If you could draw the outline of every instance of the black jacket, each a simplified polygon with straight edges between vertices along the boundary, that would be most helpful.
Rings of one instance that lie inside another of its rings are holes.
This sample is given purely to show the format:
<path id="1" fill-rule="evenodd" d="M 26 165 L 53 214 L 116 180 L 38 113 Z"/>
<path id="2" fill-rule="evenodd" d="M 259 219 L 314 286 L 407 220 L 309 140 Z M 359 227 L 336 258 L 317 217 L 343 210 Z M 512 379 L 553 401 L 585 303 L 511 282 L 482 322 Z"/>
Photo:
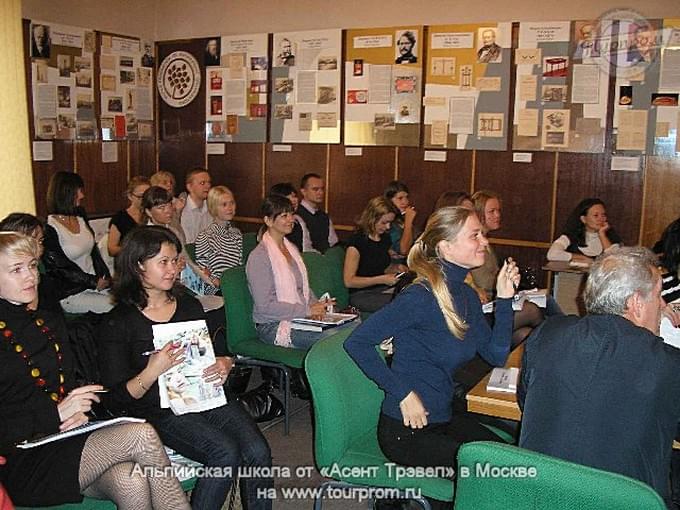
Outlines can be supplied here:
<path id="1" fill-rule="evenodd" d="M 668 484 L 672 443 L 680 415 L 680 350 L 663 343 L 661 338 L 618 315 L 591 315 L 581 318 L 570 316 L 551 317 L 532 333 L 526 343 L 518 399 L 524 411 L 519 446 L 573 462 L 629 476 L 648 484 L 668 501 Z"/>
<path id="2" fill-rule="evenodd" d="M 42 258 L 42 262 L 48 275 L 55 280 L 58 296 L 60 300 L 88 289 L 96 289 L 99 278 L 111 278 L 108 268 L 103 260 L 95 242 L 91 254 L 96 275 L 89 274 L 81 270 L 79 266 L 68 258 L 61 247 L 56 230 L 51 225 L 46 225 L 44 235 L 44 252 Z M 85 218 L 85 224 L 94 237 L 94 232 Z"/>

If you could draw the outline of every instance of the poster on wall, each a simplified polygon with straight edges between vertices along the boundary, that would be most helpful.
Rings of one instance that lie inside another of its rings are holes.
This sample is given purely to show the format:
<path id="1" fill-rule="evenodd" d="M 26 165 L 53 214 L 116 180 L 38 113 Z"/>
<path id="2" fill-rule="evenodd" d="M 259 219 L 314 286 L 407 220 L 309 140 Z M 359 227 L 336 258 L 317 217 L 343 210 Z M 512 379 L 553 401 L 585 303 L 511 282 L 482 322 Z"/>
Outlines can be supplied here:
<path id="1" fill-rule="evenodd" d="M 509 111 L 511 44 L 512 23 L 483 23 L 458 25 L 437 25 L 429 27 L 429 47 L 426 65 L 426 78 L 424 104 L 424 146 L 430 148 L 476 149 L 489 150 L 507 150 L 507 122 Z"/>
<path id="2" fill-rule="evenodd" d="M 608 51 L 602 43 L 600 22 L 596 19 L 571 22 L 521 22 L 518 47 L 515 51 L 516 77 L 513 128 L 513 150 L 541 150 L 594 153 L 604 151 L 609 90 L 609 66 Z"/>
<path id="3" fill-rule="evenodd" d="M 272 109 L 270 124 L 271 142 L 278 143 L 302 142 L 309 143 L 340 143 L 340 93 L 341 29 L 336 29 L 314 31 L 275 33 L 273 37 L 273 45 L 271 85 Z M 250 84 L 260 91 L 261 84 Z"/>
<path id="4" fill-rule="evenodd" d="M 647 19 L 631 11 L 629 18 L 614 21 L 613 30 L 622 50 L 615 53 L 616 75 L 613 125 L 615 137 L 615 149 L 617 153 L 634 155 L 644 153 L 657 155 L 674 156 L 680 149 L 678 145 L 680 78 L 680 18 L 656 19 Z"/>
<path id="5" fill-rule="evenodd" d="M 100 52 L 100 90 L 101 134 L 102 140 L 137 139 L 153 139 L 154 103 L 154 90 L 153 65 L 154 60 L 153 45 L 150 41 L 142 41 L 138 38 L 106 34 L 102 34 Z"/>
<path id="6" fill-rule="evenodd" d="M 345 45 L 345 95 L 344 99 L 345 117 L 345 144 L 350 145 L 391 145 L 418 146 L 420 137 L 420 116 L 422 96 L 423 36 L 423 25 L 347 30 Z"/>
<path id="7" fill-rule="evenodd" d="M 267 119 L 268 77 L 269 62 L 268 51 L 268 34 L 250 34 L 207 39 L 205 57 L 206 123 L 205 132 L 206 142 L 266 142 Z M 213 52 L 219 57 L 214 58 Z"/>
<path id="8" fill-rule="evenodd" d="M 94 105 L 94 71 L 95 31 L 83 28 L 32 20 L 29 28 L 31 66 L 34 119 L 34 135 L 35 139 L 89 140 L 97 138 L 97 122 Z"/>

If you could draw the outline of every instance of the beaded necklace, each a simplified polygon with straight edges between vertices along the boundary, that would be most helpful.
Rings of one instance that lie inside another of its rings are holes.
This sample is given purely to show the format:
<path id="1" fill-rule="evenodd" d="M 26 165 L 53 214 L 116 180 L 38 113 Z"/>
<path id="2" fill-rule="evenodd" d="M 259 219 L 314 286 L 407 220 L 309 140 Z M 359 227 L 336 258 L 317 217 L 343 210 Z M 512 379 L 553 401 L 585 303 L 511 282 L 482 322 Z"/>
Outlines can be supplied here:
<path id="1" fill-rule="evenodd" d="M 46 326 L 43 319 L 31 314 L 34 318 L 34 322 L 41 333 L 47 337 L 48 341 L 52 343 L 56 356 L 56 361 L 59 383 L 57 392 L 51 392 L 47 386 L 47 381 L 42 377 L 42 373 L 39 367 L 35 365 L 30 355 L 26 352 L 24 347 L 15 337 L 13 331 L 9 329 L 4 321 L 0 321 L 0 331 L 2 335 L 12 348 L 26 363 L 36 386 L 46 392 L 52 400 L 58 403 L 65 398 L 66 394 L 64 386 L 64 377 L 62 364 L 63 356 L 60 346 L 48 326 Z"/>

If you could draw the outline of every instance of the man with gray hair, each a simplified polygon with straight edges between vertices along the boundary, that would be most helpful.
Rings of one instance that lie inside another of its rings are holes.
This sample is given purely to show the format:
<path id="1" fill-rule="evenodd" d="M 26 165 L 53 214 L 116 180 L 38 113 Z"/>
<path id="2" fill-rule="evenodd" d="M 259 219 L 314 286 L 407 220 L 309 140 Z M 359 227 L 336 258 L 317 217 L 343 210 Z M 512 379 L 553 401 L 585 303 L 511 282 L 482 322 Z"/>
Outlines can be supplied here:
<path id="1" fill-rule="evenodd" d="M 654 256 L 645 248 L 623 247 L 604 252 L 593 264 L 586 284 L 584 298 L 588 314 L 584 317 L 568 316 L 552 316 L 535 330 L 526 342 L 518 400 L 523 410 L 520 446 L 570 461 L 632 477 L 650 485 L 668 502 L 671 450 L 680 414 L 680 350 L 665 344 L 658 334 L 664 302 L 661 296 L 661 280 Z"/>

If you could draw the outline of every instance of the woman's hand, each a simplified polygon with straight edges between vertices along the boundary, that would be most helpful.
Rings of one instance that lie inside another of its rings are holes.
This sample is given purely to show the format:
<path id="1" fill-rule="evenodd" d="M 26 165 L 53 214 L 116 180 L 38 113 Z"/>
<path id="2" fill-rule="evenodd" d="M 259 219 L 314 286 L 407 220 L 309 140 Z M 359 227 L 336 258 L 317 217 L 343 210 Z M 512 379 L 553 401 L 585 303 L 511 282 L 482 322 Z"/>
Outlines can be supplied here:
<path id="1" fill-rule="evenodd" d="M 61 423 L 59 427 L 60 431 L 65 431 L 87 423 L 89 419 L 85 414 L 91 410 L 93 402 L 100 402 L 99 398 L 94 392 L 98 390 L 103 390 L 103 386 L 99 385 L 87 385 L 75 389 L 69 393 L 67 397 L 59 403 L 57 407 Z"/>
<path id="2" fill-rule="evenodd" d="M 324 316 L 326 312 L 326 302 L 318 301 L 309 305 L 309 315 L 312 320 L 321 320 Z"/>
<path id="3" fill-rule="evenodd" d="M 97 283 L 96 290 L 100 291 L 106 289 L 110 286 L 110 282 L 109 278 L 99 277 Z"/>
<path id="4" fill-rule="evenodd" d="M 669 319 L 669 320 L 675 328 L 680 327 L 680 303 L 670 303 L 665 306 L 663 313 L 663 316 Z"/>
<path id="5" fill-rule="evenodd" d="M 228 377 L 230 371 L 234 365 L 234 359 L 230 357 L 217 357 L 215 363 L 204 369 L 203 377 L 207 383 L 214 383 L 215 386 L 220 386 L 224 385 Z"/>
<path id="6" fill-rule="evenodd" d="M 171 368 L 183 362 L 185 353 L 183 348 L 179 348 L 178 344 L 169 341 L 161 350 L 151 355 L 147 364 L 147 369 L 149 369 L 154 377 L 155 381 L 159 376 Z"/>
<path id="7" fill-rule="evenodd" d="M 478 288 L 474 287 L 479 297 L 481 304 L 485 304 L 489 302 L 489 299 L 485 290 L 480 288 Z"/>
<path id="8" fill-rule="evenodd" d="M 499 272 L 497 277 L 496 288 L 496 293 L 498 298 L 511 298 L 514 296 L 516 288 L 518 287 L 520 280 L 519 270 L 516 264 L 512 258 L 507 258 Z"/>
<path id="9" fill-rule="evenodd" d="M 593 259 L 589 257 L 582 254 L 573 253 L 571 258 L 570 261 L 582 263 L 592 264 L 593 263 Z"/>
<path id="10" fill-rule="evenodd" d="M 409 267 L 404 264 L 390 264 L 385 271 L 385 273 L 392 273 L 396 274 L 401 273 L 405 273 L 409 271 Z"/>
<path id="11" fill-rule="evenodd" d="M 396 273 L 387 273 L 389 274 L 385 274 L 374 277 L 376 278 L 378 283 L 381 284 L 389 286 L 394 286 L 399 280 L 400 279 L 396 277 Z"/>
<path id="12" fill-rule="evenodd" d="M 417 211 L 414 206 L 409 206 L 404 210 L 403 215 L 404 223 L 413 223 L 414 220 L 417 214 Z"/>
<path id="13" fill-rule="evenodd" d="M 399 404 L 403 419 L 404 426 L 416 429 L 421 429 L 427 425 L 427 416 L 429 415 L 417 393 L 411 391 Z"/>
<path id="14" fill-rule="evenodd" d="M 600 236 L 605 235 L 610 228 L 610 224 L 607 222 L 606 222 L 599 228 L 598 233 Z"/>

